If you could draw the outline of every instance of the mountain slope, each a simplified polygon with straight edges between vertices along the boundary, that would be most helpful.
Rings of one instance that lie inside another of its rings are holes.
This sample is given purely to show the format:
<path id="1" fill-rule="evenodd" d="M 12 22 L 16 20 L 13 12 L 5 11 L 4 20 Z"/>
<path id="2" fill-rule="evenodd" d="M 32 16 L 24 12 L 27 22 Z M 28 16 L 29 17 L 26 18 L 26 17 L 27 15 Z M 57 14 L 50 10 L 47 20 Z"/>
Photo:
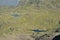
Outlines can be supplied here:
<path id="1" fill-rule="evenodd" d="M 58 0 L 20 0 L 19 5 L 22 6 L 32 6 L 40 8 L 44 8 L 55 9 L 60 9 L 60 1 Z"/>

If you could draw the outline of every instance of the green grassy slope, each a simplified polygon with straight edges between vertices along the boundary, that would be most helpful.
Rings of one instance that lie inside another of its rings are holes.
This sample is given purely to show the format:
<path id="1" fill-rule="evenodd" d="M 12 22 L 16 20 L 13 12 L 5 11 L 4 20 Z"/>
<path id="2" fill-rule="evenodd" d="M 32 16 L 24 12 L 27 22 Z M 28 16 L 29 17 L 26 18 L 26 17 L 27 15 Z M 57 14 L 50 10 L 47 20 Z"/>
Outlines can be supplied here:
<path id="1" fill-rule="evenodd" d="M 37 29 L 41 29 L 50 31 L 57 27 L 60 27 L 59 20 L 60 22 L 60 9 L 55 9 L 51 8 L 51 9 L 46 7 L 46 6 L 44 3 L 43 7 L 40 8 L 40 5 L 39 7 L 35 7 L 34 4 L 33 4 L 29 6 L 29 4 L 27 5 L 21 6 L 17 6 L 17 7 L 9 11 L 8 12 L 9 8 L 7 11 L 2 10 L 2 12 L 0 14 L 0 35 L 2 35 L 7 34 L 5 35 L 10 34 L 14 34 L 12 35 L 17 34 L 24 34 L 26 33 L 29 34 L 33 32 L 30 30 Z M 17 15 L 19 15 L 15 17 L 14 14 Z M 44 2 L 46 3 L 48 2 Z M 35 2 L 34 1 L 34 3 L 35 3 Z M 44 7 L 44 5 L 45 5 L 45 6 Z M 5 8 L 5 10 L 6 10 L 6 9 Z"/>

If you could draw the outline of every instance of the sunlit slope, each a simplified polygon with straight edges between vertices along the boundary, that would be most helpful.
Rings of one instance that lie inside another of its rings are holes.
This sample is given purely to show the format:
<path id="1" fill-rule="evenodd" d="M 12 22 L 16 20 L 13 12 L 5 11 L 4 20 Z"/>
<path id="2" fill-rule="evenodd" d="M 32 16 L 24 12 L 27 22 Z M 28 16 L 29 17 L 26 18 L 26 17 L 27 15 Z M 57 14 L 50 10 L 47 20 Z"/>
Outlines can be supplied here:
<path id="1" fill-rule="evenodd" d="M 60 27 L 60 23 L 59 25 L 60 19 L 60 5 L 59 7 L 60 1 L 58 0 L 56 3 L 56 0 L 52 0 L 54 1 L 50 0 L 52 1 L 46 0 L 45 1 L 43 0 L 41 4 L 40 1 L 42 0 L 35 1 L 37 0 L 31 1 L 33 0 L 24 0 L 26 1 L 22 0 L 21 0 L 21 4 L 20 4 L 15 7 L 9 7 L 9 9 L 6 5 L 6 7 L 2 7 L 2 9 L 0 6 L 0 32 L 1 36 L 3 33 L 3 35 L 8 34 L 25 34 L 25 33 L 29 34 L 33 32 L 31 30 L 37 29 L 48 30 L 48 32 L 51 31 L 53 31 L 54 28 Z M 39 3 L 38 4 L 38 2 L 39 2 Z M 31 3 L 32 3 L 32 4 L 31 5 Z"/>
<path id="2" fill-rule="evenodd" d="M 56 27 L 60 27 L 59 20 L 60 22 L 60 11 L 49 10 L 43 9 L 39 10 L 35 9 L 23 9 L 19 10 L 14 10 L 10 12 L 4 12 L 4 13 L 0 15 L 0 34 L 4 34 L 2 35 L 7 34 L 19 34 L 17 33 L 22 34 L 28 33 L 29 34 L 33 32 L 31 30 L 37 29 L 48 30 L 49 31 Z"/>

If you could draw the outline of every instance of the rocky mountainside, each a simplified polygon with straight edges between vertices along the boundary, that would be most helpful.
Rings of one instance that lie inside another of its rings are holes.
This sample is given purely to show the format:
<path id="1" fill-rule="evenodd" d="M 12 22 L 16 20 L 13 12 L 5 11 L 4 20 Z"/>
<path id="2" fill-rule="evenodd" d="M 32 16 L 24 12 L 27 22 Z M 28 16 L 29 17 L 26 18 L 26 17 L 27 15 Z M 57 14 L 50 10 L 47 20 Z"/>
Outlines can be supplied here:
<path id="1" fill-rule="evenodd" d="M 17 4 L 17 6 L 14 6 L 12 7 L 12 6 L 7 7 L 7 6 L 3 6 L 2 7 L 0 6 L 0 8 L 1 10 L 7 10 L 8 9 L 8 10 L 15 9 L 15 10 L 17 9 L 17 10 L 19 9 L 20 10 L 21 7 L 26 8 L 26 7 L 30 7 L 30 8 L 38 8 L 38 9 L 43 8 L 43 9 L 54 9 L 55 11 L 56 9 L 60 9 L 60 0 L 20 0 L 19 3 Z M 16 9 L 15 9 L 16 8 Z"/>
<path id="2" fill-rule="evenodd" d="M 18 5 L 23 6 L 32 6 L 40 8 L 45 8 L 56 9 L 60 9 L 60 0 L 20 0 Z"/>

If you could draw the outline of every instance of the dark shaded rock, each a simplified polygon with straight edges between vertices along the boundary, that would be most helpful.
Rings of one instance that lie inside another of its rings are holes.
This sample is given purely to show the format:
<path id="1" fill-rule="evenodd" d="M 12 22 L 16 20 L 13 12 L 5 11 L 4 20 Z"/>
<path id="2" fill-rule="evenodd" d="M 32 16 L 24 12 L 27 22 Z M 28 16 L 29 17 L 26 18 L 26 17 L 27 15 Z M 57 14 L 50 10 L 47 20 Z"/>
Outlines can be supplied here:
<path id="1" fill-rule="evenodd" d="M 11 27 L 10 30 L 11 31 L 13 31 L 15 29 Z"/>
<path id="2" fill-rule="evenodd" d="M 56 32 L 60 32 L 60 28 L 56 28 L 55 31 Z"/>
<path id="3" fill-rule="evenodd" d="M 60 40 L 60 35 L 56 36 L 51 40 Z"/>
<path id="4" fill-rule="evenodd" d="M 59 23 L 60 25 L 60 20 Z"/>

